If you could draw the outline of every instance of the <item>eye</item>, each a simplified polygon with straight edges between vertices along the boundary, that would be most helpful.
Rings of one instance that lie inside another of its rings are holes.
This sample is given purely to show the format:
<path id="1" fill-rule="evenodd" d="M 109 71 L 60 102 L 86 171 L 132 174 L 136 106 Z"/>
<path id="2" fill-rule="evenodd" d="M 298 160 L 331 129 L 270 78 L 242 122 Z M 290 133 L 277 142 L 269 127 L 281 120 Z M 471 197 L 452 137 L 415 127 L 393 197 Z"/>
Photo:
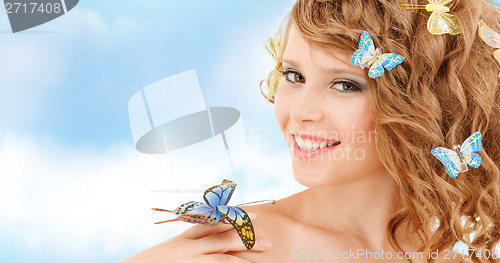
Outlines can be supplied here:
<path id="1" fill-rule="evenodd" d="M 350 93 L 354 92 L 361 91 L 361 88 L 356 84 L 350 81 L 337 81 L 332 84 L 332 88 L 342 93 Z"/>
<path id="2" fill-rule="evenodd" d="M 304 83 L 305 81 L 304 77 L 303 77 L 300 73 L 293 70 L 279 70 L 280 74 L 289 82 L 294 83 Z"/>

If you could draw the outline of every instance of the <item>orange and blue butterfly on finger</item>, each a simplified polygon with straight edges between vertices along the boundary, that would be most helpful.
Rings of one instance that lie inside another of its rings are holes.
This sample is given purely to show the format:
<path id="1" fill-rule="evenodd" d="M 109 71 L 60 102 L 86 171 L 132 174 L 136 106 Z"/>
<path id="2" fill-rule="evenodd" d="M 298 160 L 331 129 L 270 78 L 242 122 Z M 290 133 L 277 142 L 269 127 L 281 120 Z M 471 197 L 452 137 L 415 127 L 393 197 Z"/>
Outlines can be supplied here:
<path id="1" fill-rule="evenodd" d="M 376 78 L 382 76 L 384 73 L 384 68 L 390 70 L 404 61 L 404 57 L 400 55 L 391 53 L 387 53 L 381 54 L 380 49 L 376 49 L 372 39 L 368 32 L 363 31 L 361 35 L 360 41 L 358 45 L 358 49 L 353 53 L 351 60 L 352 60 L 352 64 L 361 66 L 361 68 L 369 68 L 368 73 L 369 78 Z"/>
<path id="2" fill-rule="evenodd" d="M 255 243 L 255 234 L 252 222 L 244 209 L 234 206 L 227 206 L 237 184 L 229 180 L 223 180 L 221 184 L 211 187 L 205 191 L 203 197 L 206 203 L 191 201 L 183 204 L 174 210 L 169 210 L 157 208 L 152 209 L 156 211 L 169 212 L 176 214 L 178 217 L 174 219 L 158 222 L 154 223 L 156 224 L 177 221 L 181 221 L 200 224 L 216 224 L 224 218 L 235 228 L 241 240 L 247 249 L 251 249 Z"/>
<path id="3" fill-rule="evenodd" d="M 481 157 L 475 152 L 482 151 L 481 137 L 481 133 L 479 131 L 474 133 L 466 139 L 462 145 L 455 145 L 453 150 L 448 148 L 440 147 L 434 148 L 431 152 L 445 167 L 446 171 L 448 175 L 454 178 L 461 172 L 468 171 L 467 165 L 468 163 L 471 167 L 478 168 L 481 163 Z"/>

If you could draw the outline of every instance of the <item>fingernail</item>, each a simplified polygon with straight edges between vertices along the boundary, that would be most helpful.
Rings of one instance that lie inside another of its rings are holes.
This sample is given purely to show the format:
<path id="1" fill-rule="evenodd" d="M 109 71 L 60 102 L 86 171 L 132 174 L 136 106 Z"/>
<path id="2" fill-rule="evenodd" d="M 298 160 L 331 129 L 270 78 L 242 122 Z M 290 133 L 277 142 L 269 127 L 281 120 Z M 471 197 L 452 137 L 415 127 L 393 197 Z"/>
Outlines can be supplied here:
<path id="1" fill-rule="evenodd" d="M 265 239 L 261 238 L 260 239 L 259 241 L 261 245 L 264 248 L 268 248 L 272 246 L 272 243 L 269 241 Z"/>
<path id="2" fill-rule="evenodd" d="M 251 212 L 248 212 L 248 214 L 251 219 L 255 219 L 257 217 L 255 213 Z"/>

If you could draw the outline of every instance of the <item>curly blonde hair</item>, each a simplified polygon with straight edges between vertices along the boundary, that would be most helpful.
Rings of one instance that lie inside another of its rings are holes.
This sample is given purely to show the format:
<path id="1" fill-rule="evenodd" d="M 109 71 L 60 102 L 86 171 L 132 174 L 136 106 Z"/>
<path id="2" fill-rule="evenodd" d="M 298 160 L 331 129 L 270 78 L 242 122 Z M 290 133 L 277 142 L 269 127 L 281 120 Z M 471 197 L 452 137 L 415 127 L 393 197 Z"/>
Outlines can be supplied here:
<path id="1" fill-rule="evenodd" d="M 392 246 L 402 251 L 396 239 L 395 230 L 405 222 L 411 227 L 407 230 L 418 235 L 421 251 L 450 249 L 457 241 L 461 241 L 474 250 L 493 250 L 500 240 L 500 99 L 499 66 L 492 54 L 494 49 L 484 43 L 478 36 L 478 23 L 480 19 L 498 32 L 500 11 L 484 0 L 455 0 L 447 5 L 460 22 L 461 33 L 457 35 L 431 35 L 426 26 L 430 14 L 424 10 L 408 10 L 400 4 L 420 4 L 415 0 L 406 1 L 370 0 L 297 0 L 287 20 L 284 36 L 277 37 L 283 48 L 276 55 L 278 62 L 266 81 L 268 88 L 265 98 L 272 102 L 281 76 L 275 72 L 279 69 L 290 28 L 293 23 L 305 39 L 326 49 L 356 50 L 362 31 L 368 31 L 377 47 L 385 53 L 396 53 L 405 57 L 404 62 L 379 78 L 369 80 L 373 90 L 370 94 L 378 139 L 377 148 L 379 158 L 398 184 L 403 208 L 394 215 L 387 226 L 387 233 Z M 480 168 L 471 168 L 455 178 L 448 176 L 443 165 L 430 153 L 432 149 L 441 146 L 449 148 L 462 142 L 477 130 L 482 133 L 483 150 L 479 152 L 482 162 Z M 500 262 L 492 257 L 479 259 L 474 253 L 471 257 L 474 262 Z"/>

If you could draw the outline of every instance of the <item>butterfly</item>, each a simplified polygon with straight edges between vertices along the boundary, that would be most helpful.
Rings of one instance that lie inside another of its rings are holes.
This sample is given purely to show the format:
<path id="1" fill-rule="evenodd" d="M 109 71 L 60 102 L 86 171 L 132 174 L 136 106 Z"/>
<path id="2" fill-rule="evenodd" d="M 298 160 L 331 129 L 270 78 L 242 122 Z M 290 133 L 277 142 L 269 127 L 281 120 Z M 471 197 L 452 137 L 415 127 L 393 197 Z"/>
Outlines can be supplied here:
<path id="1" fill-rule="evenodd" d="M 500 34 L 494 31 L 481 20 L 480 19 L 479 35 L 480 37 L 485 43 L 494 48 L 500 48 L 500 38 Z M 496 60 L 500 63 L 500 49 L 498 49 L 493 53 Z"/>
<path id="2" fill-rule="evenodd" d="M 403 56 L 397 54 L 389 53 L 381 54 L 380 48 L 375 49 L 371 36 L 364 30 L 361 35 L 360 41 L 357 50 L 353 53 L 352 58 L 352 64 L 361 66 L 361 68 L 365 68 L 369 67 L 368 74 L 370 78 L 375 78 L 379 77 L 384 74 L 384 67 L 388 70 L 390 70 L 399 64 L 404 60 Z"/>
<path id="3" fill-rule="evenodd" d="M 429 4 L 424 5 L 402 4 L 407 9 L 424 9 L 429 12 L 432 12 L 427 22 L 427 28 L 429 32 L 435 35 L 439 35 L 448 33 L 454 35 L 459 34 L 460 30 L 458 18 L 455 15 L 448 13 L 450 10 L 446 5 L 452 2 L 452 0 L 428 0 Z"/>
<path id="4" fill-rule="evenodd" d="M 442 147 L 435 148 L 430 152 L 445 166 L 447 174 L 454 178 L 461 172 L 464 172 L 468 170 L 467 163 L 472 167 L 477 168 L 481 165 L 481 157 L 475 152 L 482 151 L 481 137 L 481 133 L 478 131 L 473 134 L 465 140 L 461 146 L 455 145 L 453 150 Z"/>
<path id="5" fill-rule="evenodd" d="M 268 101 L 274 102 L 274 97 L 281 78 L 281 75 L 278 69 L 281 67 L 282 61 L 281 63 L 283 52 L 283 46 L 282 33 L 283 29 L 280 27 L 278 32 L 273 35 L 275 36 L 267 38 L 264 42 L 264 46 L 268 54 L 275 60 L 276 60 L 276 64 L 270 76 L 269 75 L 269 79 L 268 96 L 261 90 L 261 92 Z"/>
<path id="6" fill-rule="evenodd" d="M 255 243 L 255 234 L 252 222 L 246 211 L 241 208 L 234 206 L 226 206 L 234 191 L 237 184 L 229 180 L 224 179 L 221 184 L 211 187 L 205 191 L 203 197 L 206 203 L 204 203 L 193 201 L 182 204 L 174 210 L 168 210 L 157 208 L 152 208 L 153 210 L 158 211 L 175 213 L 178 217 L 174 219 L 154 223 L 158 224 L 175 221 L 182 221 L 191 223 L 206 224 L 216 224 L 224 218 L 235 228 L 241 240 L 247 249 L 251 249 Z"/>
<path id="7" fill-rule="evenodd" d="M 488 1 L 496 7 L 500 8 L 500 0 L 490 0 Z"/>

